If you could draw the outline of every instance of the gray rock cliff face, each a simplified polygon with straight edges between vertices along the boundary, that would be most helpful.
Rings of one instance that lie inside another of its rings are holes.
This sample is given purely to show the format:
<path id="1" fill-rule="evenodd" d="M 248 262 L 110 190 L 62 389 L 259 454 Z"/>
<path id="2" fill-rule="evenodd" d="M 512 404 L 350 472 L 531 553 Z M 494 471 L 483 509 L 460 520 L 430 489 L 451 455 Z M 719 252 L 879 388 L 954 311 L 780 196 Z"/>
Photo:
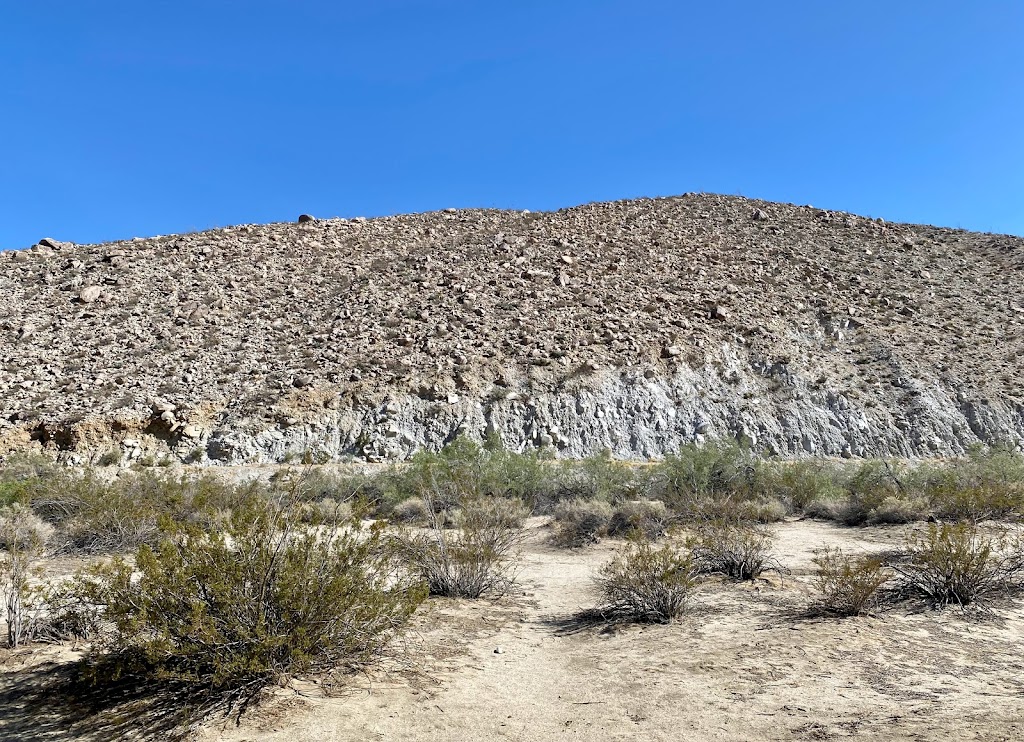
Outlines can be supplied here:
<path id="1" fill-rule="evenodd" d="M 1024 428 L 1024 404 L 970 398 L 936 380 L 913 385 L 914 404 L 895 409 L 870 405 L 790 379 L 790 394 L 757 394 L 752 388 L 768 386 L 770 377 L 752 377 L 751 381 L 728 382 L 710 373 L 688 372 L 668 380 L 648 379 L 639 374 L 607 379 L 583 389 L 524 396 L 514 393 L 500 400 L 462 399 L 452 403 L 431 402 L 415 397 L 393 397 L 385 404 L 330 413 L 302 424 L 250 433 L 227 426 L 210 431 L 204 439 L 205 453 L 211 463 L 272 463 L 312 454 L 317 460 L 356 458 L 377 461 L 403 460 L 422 448 L 437 449 L 461 434 L 479 442 L 494 434 L 510 449 L 549 448 L 560 457 L 579 458 L 607 449 L 621 459 L 658 459 L 687 443 L 731 438 L 767 454 L 794 457 L 817 455 L 840 457 L 926 457 L 962 455 L 975 444 L 1005 442 L 1020 445 Z"/>

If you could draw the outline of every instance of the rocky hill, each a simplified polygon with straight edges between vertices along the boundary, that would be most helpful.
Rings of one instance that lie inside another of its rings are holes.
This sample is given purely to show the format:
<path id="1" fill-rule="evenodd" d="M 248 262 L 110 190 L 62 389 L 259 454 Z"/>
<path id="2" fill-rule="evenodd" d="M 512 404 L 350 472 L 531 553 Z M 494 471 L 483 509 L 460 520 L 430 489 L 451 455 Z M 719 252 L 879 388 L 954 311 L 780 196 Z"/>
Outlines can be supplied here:
<path id="1" fill-rule="evenodd" d="M 476 438 L 496 432 L 509 447 L 548 446 L 569 457 L 608 448 L 621 457 L 658 457 L 687 441 L 733 436 L 775 454 L 940 456 L 958 454 L 977 441 L 1024 440 L 1024 239 L 902 224 L 813 208 L 702 194 L 594 204 L 548 213 L 465 209 L 370 219 L 302 219 L 294 224 L 251 225 L 98 245 L 77 245 L 46 239 L 28 250 L 0 253 L 0 451 L 41 444 L 73 458 L 170 456 L 196 462 L 275 462 L 309 453 L 316 459 L 395 460 L 463 433 Z"/>

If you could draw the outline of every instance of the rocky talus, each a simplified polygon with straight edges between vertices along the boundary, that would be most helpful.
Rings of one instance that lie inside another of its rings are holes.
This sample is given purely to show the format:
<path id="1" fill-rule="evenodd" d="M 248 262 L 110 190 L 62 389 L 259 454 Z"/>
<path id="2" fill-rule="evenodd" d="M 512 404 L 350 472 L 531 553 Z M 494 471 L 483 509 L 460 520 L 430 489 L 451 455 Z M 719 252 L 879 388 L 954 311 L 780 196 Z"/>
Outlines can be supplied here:
<path id="1" fill-rule="evenodd" d="M 689 441 L 729 436 L 778 455 L 955 456 L 976 442 L 1024 441 L 1024 239 L 898 223 L 813 208 L 702 194 L 595 204 L 546 213 L 490 210 L 459 210 L 368 219 L 300 219 L 298 223 L 244 226 L 98 245 L 77 245 L 46 238 L 28 250 L 0 253 L 0 451 L 42 446 L 74 461 L 172 457 L 199 463 L 279 462 L 306 454 L 318 459 L 400 460 L 421 447 L 437 447 L 456 436 L 498 434 L 508 447 L 546 446 L 569 458 L 608 448 L 618 457 L 656 458 Z"/>

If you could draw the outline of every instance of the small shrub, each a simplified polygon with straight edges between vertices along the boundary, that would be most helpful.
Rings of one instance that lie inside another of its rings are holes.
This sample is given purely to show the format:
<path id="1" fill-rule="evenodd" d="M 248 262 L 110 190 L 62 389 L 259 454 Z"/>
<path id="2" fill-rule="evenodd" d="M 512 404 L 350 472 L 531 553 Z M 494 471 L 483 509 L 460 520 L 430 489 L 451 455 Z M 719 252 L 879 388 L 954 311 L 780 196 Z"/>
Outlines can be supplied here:
<path id="1" fill-rule="evenodd" d="M 624 502 L 615 507 L 607 528 L 608 535 L 615 536 L 625 536 L 636 533 L 648 540 L 654 540 L 662 536 L 666 533 L 671 517 L 667 508 L 663 502 L 654 500 L 636 500 Z"/>
<path id="2" fill-rule="evenodd" d="M 599 612 L 608 617 L 626 617 L 636 621 L 667 622 L 677 618 L 684 613 L 696 582 L 698 570 L 690 553 L 680 551 L 671 544 L 656 550 L 646 539 L 631 542 L 611 563 L 602 568 L 596 581 L 605 603 Z"/>
<path id="3" fill-rule="evenodd" d="M 337 500 L 330 497 L 324 497 L 312 502 L 303 502 L 296 505 L 298 521 L 307 524 L 315 524 L 327 521 L 346 521 L 350 519 L 353 511 L 352 504 L 346 501 Z"/>
<path id="4" fill-rule="evenodd" d="M 788 572 L 770 552 L 774 541 L 771 532 L 749 524 L 720 522 L 707 525 L 700 531 L 692 543 L 694 559 L 700 571 L 709 574 L 721 574 L 733 579 L 750 580 L 758 578 L 766 571 L 774 571 L 781 574 Z"/>
<path id="5" fill-rule="evenodd" d="M 516 556 L 515 552 L 523 537 L 521 525 L 526 512 L 522 504 L 513 500 L 467 501 L 456 519 L 458 528 L 448 530 L 444 525 L 449 519 L 446 511 L 436 512 L 429 502 L 427 509 L 431 517 L 431 526 L 427 534 L 404 532 L 398 539 L 402 556 L 409 569 L 426 581 L 430 595 L 470 598 L 503 594 L 513 583 L 512 569 Z"/>
<path id="6" fill-rule="evenodd" d="M 424 524 L 428 522 L 430 515 L 427 505 L 423 499 L 419 497 L 410 497 L 395 505 L 390 514 L 391 519 L 399 523 L 416 524 Z"/>
<path id="7" fill-rule="evenodd" d="M 33 591 L 31 580 L 37 561 L 42 557 L 54 529 L 34 515 L 28 507 L 16 502 L 0 510 L 0 548 L 4 549 L 0 557 L 0 585 L 5 601 L 7 625 L 7 639 L 9 647 L 16 648 L 33 636 Z"/>
<path id="8" fill-rule="evenodd" d="M 85 672 L 98 684 L 133 678 L 141 682 L 181 682 L 208 690 L 214 702 L 254 699 L 264 687 L 299 673 L 327 671 L 372 659 L 395 634 L 425 596 L 421 585 L 402 576 L 394 567 L 394 551 L 384 534 L 383 522 L 363 529 L 358 521 L 323 521 L 308 528 L 298 527 L 293 498 L 281 503 L 250 493 L 218 529 L 161 518 L 159 543 L 138 547 L 133 565 L 119 557 L 76 578 L 74 596 L 101 609 L 104 629 L 95 639 Z"/>
<path id="9" fill-rule="evenodd" d="M 888 580 L 881 558 L 873 556 L 850 556 L 837 549 L 826 549 L 814 559 L 817 569 L 815 584 L 821 596 L 817 608 L 822 611 L 842 616 L 856 616 L 864 614 L 877 604 L 878 591 Z"/>
<path id="10" fill-rule="evenodd" d="M 899 577 L 899 591 L 902 595 L 921 597 L 934 606 L 941 607 L 953 604 L 963 607 L 984 601 L 995 594 L 1014 588 L 1024 565 L 1024 550 L 1019 539 L 1010 539 L 1003 535 L 984 535 L 973 523 L 930 524 L 926 531 L 913 534 L 909 537 L 907 561 L 892 564 Z"/>
<path id="11" fill-rule="evenodd" d="M 103 452 L 96 461 L 98 466 L 114 466 L 119 464 L 123 458 L 123 454 L 120 447 L 114 447 Z"/>
<path id="12" fill-rule="evenodd" d="M 602 536 L 607 535 L 613 514 L 612 506 L 608 502 L 593 500 L 570 500 L 559 502 L 555 507 L 553 519 L 555 525 L 554 542 L 562 547 L 577 548 L 598 542 Z"/>
<path id="13" fill-rule="evenodd" d="M 554 491 L 554 499 L 543 512 L 550 512 L 558 502 L 566 500 L 599 500 L 612 503 L 644 496 L 647 486 L 646 479 L 627 463 L 613 459 L 609 450 L 605 450 L 598 454 L 578 461 L 562 462 L 557 472 L 553 472 L 557 477 L 557 482 L 550 489 Z"/>
<path id="14" fill-rule="evenodd" d="M 737 520 L 763 524 L 779 522 L 785 519 L 789 511 L 785 504 L 777 499 L 751 499 L 741 501 L 735 504 L 735 509 L 731 516 Z"/>

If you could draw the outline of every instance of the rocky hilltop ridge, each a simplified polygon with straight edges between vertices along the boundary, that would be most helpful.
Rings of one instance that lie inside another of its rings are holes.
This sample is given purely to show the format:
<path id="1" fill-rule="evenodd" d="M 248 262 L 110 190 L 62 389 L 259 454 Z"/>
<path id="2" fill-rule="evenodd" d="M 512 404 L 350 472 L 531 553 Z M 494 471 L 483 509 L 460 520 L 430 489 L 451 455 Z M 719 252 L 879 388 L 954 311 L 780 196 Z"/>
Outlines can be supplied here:
<path id="1" fill-rule="evenodd" d="M 0 451 L 42 446 L 71 459 L 169 457 L 199 463 L 269 463 L 307 454 L 318 460 L 400 460 L 421 447 L 437 447 L 461 433 L 477 439 L 496 433 L 508 447 L 548 446 L 563 456 L 581 456 L 607 448 L 619 457 L 656 458 L 689 441 L 730 436 L 777 455 L 955 456 L 974 443 L 1024 440 L 1024 238 L 894 223 L 839 212 L 708 194 L 677 197 L 598 203 L 544 213 L 471 209 L 364 219 L 302 219 L 297 223 L 242 226 L 96 245 L 77 245 L 46 239 L 28 250 L 0 253 Z"/>

